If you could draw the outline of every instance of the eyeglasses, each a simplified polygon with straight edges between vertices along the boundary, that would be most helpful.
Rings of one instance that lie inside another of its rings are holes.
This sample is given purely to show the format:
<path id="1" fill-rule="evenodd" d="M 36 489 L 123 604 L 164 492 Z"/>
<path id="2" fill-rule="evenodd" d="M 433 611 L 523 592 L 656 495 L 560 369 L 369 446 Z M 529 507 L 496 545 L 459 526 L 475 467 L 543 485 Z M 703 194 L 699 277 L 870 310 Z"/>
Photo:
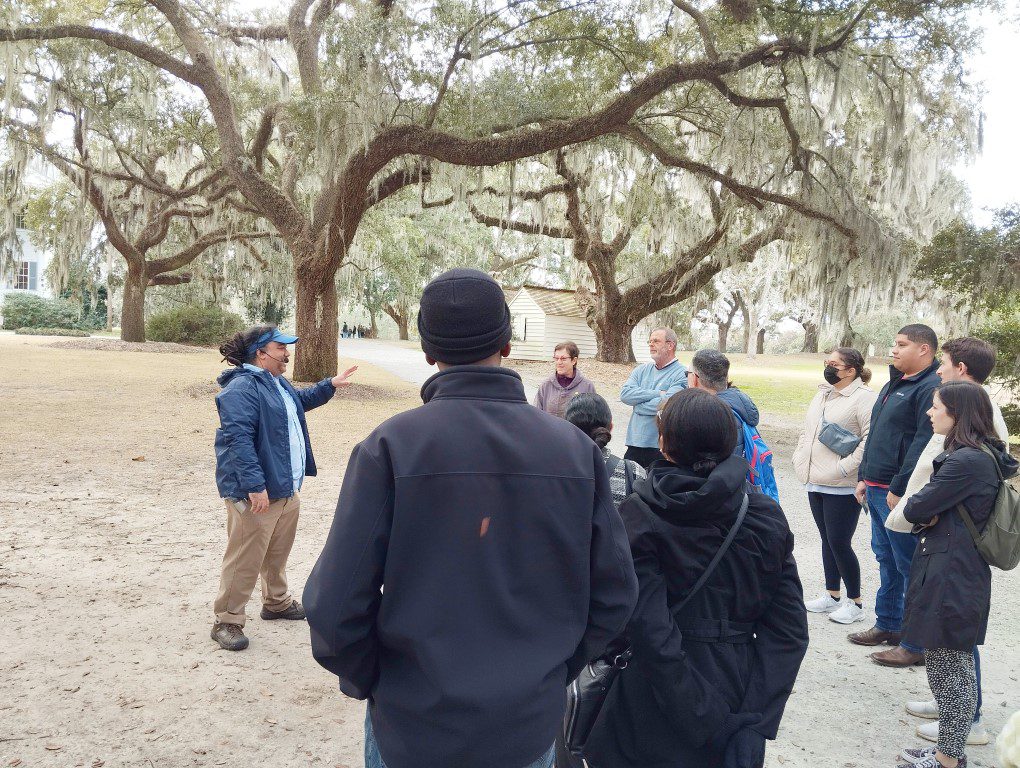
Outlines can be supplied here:
<path id="1" fill-rule="evenodd" d="M 564 362 L 572 360 L 572 358 L 568 356 L 555 356 L 554 355 L 553 360 L 557 362 Z"/>
<path id="2" fill-rule="evenodd" d="M 847 367 L 847 366 L 836 361 L 831 360 L 827 360 L 822 363 L 826 366 L 830 366 L 836 368 L 837 370 L 841 370 Z"/>

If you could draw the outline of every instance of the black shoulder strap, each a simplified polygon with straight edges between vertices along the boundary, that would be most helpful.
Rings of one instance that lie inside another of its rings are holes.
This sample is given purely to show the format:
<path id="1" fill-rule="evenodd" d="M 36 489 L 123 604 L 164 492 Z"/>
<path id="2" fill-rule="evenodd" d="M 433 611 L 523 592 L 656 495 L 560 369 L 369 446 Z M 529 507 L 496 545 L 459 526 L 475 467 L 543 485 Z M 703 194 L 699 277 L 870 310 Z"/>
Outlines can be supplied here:
<path id="1" fill-rule="evenodd" d="M 723 543 L 693 587 L 679 604 L 672 610 L 674 614 L 678 613 L 704 585 L 718 565 L 735 538 L 746 515 L 749 499 L 745 493 L 735 522 L 729 531 Z"/>

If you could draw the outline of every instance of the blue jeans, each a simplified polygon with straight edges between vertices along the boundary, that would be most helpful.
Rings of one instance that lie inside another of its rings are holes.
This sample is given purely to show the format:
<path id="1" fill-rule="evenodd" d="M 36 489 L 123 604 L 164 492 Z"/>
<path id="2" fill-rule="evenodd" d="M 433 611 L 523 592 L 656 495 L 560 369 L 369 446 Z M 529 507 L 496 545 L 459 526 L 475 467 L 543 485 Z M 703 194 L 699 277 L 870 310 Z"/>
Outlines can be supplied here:
<path id="1" fill-rule="evenodd" d="M 365 732 L 365 768 L 386 768 L 379 751 L 378 744 L 375 737 L 370 715 L 366 711 Z M 555 753 L 555 745 L 549 751 L 527 766 L 521 768 L 553 768 Z"/>
<path id="2" fill-rule="evenodd" d="M 880 586 L 875 600 L 876 625 L 879 629 L 890 632 L 901 632 L 905 596 L 911 563 L 916 546 L 915 535 L 889 530 L 884 526 L 890 512 L 886 498 L 888 490 L 883 488 L 867 486 L 866 495 L 872 526 L 872 549 L 879 563 L 880 575 Z M 924 650 L 901 642 L 906 650 L 919 654 Z"/>

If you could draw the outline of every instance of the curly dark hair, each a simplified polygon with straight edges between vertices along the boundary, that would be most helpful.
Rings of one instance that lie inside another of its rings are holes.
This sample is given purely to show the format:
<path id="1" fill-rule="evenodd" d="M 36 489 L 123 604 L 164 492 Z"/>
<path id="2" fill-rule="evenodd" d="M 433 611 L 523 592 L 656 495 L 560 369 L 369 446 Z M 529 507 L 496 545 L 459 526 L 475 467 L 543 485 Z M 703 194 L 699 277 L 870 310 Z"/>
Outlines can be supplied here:
<path id="1" fill-rule="evenodd" d="M 224 360 L 232 365 L 237 366 L 252 362 L 254 355 L 248 355 L 248 349 L 262 336 L 276 329 L 275 325 L 265 324 L 251 327 L 234 335 L 220 346 L 219 350 Z"/>

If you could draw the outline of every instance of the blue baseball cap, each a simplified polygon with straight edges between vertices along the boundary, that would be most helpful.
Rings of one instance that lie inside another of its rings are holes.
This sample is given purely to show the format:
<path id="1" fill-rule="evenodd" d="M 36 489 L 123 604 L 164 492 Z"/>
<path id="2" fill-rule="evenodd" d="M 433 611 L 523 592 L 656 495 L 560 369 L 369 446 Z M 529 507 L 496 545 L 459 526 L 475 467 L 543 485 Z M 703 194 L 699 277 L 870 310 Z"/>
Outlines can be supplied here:
<path id="1" fill-rule="evenodd" d="M 299 337 L 283 333 L 277 328 L 274 329 L 261 335 L 247 350 L 247 357 L 251 358 L 256 352 L 267 344 L 274 341 L 287 345 L 292 344 L 298 341 Z"/>

